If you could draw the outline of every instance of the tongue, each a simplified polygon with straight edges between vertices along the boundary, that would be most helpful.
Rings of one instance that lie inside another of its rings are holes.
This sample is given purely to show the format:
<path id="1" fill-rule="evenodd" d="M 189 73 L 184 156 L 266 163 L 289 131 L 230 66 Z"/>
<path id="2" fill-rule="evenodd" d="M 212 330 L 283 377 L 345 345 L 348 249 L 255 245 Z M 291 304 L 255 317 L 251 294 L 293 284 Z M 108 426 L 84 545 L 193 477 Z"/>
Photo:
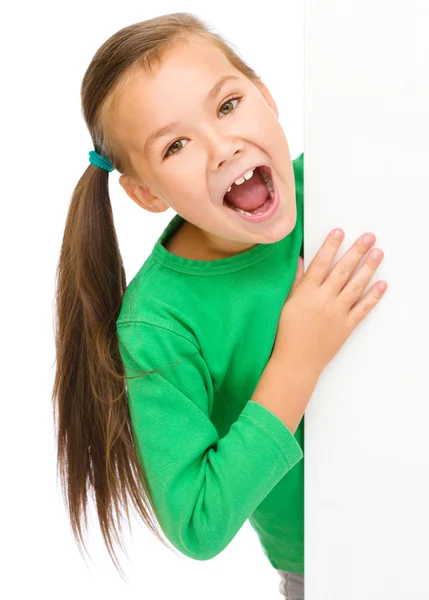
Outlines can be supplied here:
<path id="1" fill-rule="evenodd" d="M 240 185 L 233 184 L 231 190 L 225 194 L 224 199 L 227 203 L 237 208 L 248 211 L 253 210 L 263 205 L 269 196 L 269 192 L 264 181 L 258 171 L 256 168 L 250 180 L 246 180 Z"/>

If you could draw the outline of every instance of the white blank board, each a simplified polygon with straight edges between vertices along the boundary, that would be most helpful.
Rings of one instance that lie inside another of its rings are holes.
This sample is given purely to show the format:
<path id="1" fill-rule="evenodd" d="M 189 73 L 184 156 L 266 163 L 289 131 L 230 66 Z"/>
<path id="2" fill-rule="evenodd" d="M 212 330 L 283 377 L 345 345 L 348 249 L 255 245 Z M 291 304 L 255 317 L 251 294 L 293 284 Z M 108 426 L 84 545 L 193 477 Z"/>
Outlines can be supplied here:
<path id="1" fill-rule="evenodd" d="M 383 298 L 355 330 L 323 372 L 306 412 L 305 431 L 305 561 L 305 600 L 428 600 L 427 568 L 429 557 L 429 405 L 428 296 L 429 110 L 429 3 L 422 0 L 401 1 L 393 0 L 306 0 L 304 61 L 305 101 L 305 269 L 331 229 L 339 225 L 346 235 L 334 262 L 338 261 L 362 233 L 370 230 L 378 237 L 374 247 L 382 247 L 385 257 L 365 291 L 382 278 L 389 284 Z"/>

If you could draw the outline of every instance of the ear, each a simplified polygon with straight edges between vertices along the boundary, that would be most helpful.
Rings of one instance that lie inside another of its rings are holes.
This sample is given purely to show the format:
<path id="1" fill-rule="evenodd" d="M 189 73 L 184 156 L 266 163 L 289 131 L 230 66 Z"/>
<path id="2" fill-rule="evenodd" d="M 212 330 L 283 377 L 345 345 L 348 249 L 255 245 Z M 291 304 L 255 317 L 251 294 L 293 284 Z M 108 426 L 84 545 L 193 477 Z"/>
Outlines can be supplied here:
<path id="1" fill-rule="evenodd" d="M 163 212 L 169 208 L 169 205 L 153 194 L 147 186 L 134 183 L 128 175 L 120 175 L 119 182 L 129 197 L 140 206 L 145 209 L 152 212 Z"/>
<path id="2" fill-rule="evenodd" d="M 266 101 L 272 109 L 278 118 L 279 114 L 277 106 L 270 92 L 265 84 L 259 79 L 258 80 L 254 82 L 256 86 L 264 97 Z"/>

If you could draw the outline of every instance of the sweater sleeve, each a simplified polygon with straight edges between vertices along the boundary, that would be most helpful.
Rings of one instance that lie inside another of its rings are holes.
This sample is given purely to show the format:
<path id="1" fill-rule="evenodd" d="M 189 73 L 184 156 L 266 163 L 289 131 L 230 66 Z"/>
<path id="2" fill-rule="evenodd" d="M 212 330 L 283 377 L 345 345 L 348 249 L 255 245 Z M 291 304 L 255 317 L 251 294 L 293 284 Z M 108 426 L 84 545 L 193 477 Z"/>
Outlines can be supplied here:
<path id="1" fill-rule="evenodd" d="M 127 380 L 128 399 L 133 433 L 138 456 L 144 469 L 157 511 L 160 526 L 174 547 L 188 557 L 199 560 L 211 559 L 224 550 L 248 518 L 276 484 L 304 455 L 292 432 L 278 417 L 258 403 L 249 400 L 225 436 L 221 438 L 210 419 L 212 396 L 212 382 L 208 368 L 197 346 L 187 338 L 166 328 L 139 321 L 117 323 L 119 348 L 127 377 L 144 371 L 156 370 L 139 378 Z"/>

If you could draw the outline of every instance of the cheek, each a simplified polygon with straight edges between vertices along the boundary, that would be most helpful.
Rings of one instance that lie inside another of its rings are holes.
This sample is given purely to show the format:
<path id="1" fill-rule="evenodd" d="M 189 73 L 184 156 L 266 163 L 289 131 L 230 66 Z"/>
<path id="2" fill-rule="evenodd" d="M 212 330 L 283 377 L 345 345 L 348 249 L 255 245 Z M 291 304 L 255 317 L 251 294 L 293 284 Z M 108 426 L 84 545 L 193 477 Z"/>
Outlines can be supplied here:
<path id="1" fill-rule="evenodd" d="M 281 127 L 274 113 L 266 106 L 260 107 L 257 119 L 248 117 L 246 119 L 248 126 L 255 136 L 256 136 L 262 141 L 269 142 L 268 136 L 270 138 L 279 136 L 279 131 L 281 134 Z"/>
<path id="2" fill-rule="evenodd" d="M 273 112 L 272 115 L 264 121 L 264 127 L 265 129 L 264 134 L 265 144 L 271 146 L 271 148 L 279 150 L 284 149 L 287 144 L 287 140 L 283 129 L 280 123 Z"/>
<path id="3" fill-rule="evenodd" d="M 164 185 L 165 192 L 172 201 L 180 202 L 181 204 L 189 202 L 194 203 L 202 194 L 206 193 L 203 182 L 199 181 L 194 169 L 187 171 L 182 163 L 178 173 L 166 178 L 169 180 Z M 178 157 L 177 161 L 181 161 Z"/>

